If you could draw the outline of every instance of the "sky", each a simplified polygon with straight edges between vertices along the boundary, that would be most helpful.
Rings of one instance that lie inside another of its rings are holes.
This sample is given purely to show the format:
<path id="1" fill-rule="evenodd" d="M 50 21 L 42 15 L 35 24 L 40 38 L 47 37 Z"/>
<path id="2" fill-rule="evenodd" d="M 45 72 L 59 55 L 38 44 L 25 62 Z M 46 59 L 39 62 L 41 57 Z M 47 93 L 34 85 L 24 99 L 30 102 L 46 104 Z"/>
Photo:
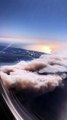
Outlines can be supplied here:
<path id="1" fill-rule="evenodd" d="M 67 0 L 0 0 L 0 41 L 3 37 L 5 41 L 5 38 L 9 38 L 10 41 L 11 39 L 16 41 L 22 38 L 22 41 L 25 41 L 26 38 L 26 43 L 33 43 L 34 40 L 36 44 L 36 41 L 43 44 L 43 41 L 45 44 L 46 40 L 48 45 L 48 43 L 50 44 L 54 42 L 54 46 L 56 41 L 58 45 L 59 43 L 64 44 L 66 44 L 67 38 Z M 15 38 L 19 38 L 18 39 L 15 40 Z"/>

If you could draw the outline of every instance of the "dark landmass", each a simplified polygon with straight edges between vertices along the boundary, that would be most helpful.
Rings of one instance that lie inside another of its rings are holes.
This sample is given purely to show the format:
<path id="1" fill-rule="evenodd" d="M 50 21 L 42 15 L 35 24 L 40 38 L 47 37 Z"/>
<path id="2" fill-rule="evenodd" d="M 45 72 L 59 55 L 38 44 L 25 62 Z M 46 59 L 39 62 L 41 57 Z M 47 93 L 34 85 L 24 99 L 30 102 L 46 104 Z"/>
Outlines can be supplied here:
<path id="1" fill-rule="evenodd" d="M 14 48 L 14 47 L 9 47 L 7 49 L 4 49 L 6 47 L 6 45 L 0 45 L 0 62 L 15 62 L 15 61 L 26 60 L 27 61 L 27 60 L 31 60 L 35 58 L 37 58 L 40 57 L 41 55 L 45 53 L 42 53 L 43 52 L 31 51 L 31 50 L 25 50 L 26 49 Z M 4 49 L 4 50 L 3 49 Z"/>

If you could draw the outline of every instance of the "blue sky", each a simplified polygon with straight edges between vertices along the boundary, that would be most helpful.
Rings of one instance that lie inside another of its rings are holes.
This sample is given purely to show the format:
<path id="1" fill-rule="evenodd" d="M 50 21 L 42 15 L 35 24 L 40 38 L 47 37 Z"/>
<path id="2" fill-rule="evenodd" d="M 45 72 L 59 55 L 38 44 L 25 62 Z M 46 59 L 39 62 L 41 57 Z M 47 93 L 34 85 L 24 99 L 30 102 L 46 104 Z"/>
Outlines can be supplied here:
<path id="1" fill-rule="evenodd" d="M 24 37 L 37 37 L 51 40 L 52 39 L 56 39 L 58 41 L 66 42 L 67 38 L 67 0 L 0 0 L 0 36 L 7 36 Z"/>

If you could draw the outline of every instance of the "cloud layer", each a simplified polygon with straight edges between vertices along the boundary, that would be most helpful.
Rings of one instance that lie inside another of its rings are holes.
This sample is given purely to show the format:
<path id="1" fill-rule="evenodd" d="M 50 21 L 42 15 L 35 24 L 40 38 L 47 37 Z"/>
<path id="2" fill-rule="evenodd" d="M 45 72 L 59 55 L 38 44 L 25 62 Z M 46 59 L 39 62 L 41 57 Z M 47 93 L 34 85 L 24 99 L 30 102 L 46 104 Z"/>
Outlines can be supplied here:
<path id="1" fill-rule="evenodd" d="M 24 89 L 30 89 L 35 91 L 46 92 L 53 90 L 57 87 L 63 84 L 63 80 L 67 78 L 67 74 L 66 76 L 67 70 L 67 53 L 63 54 L 58 53 L 56 54 L 46 55 L 42 55 L 40 58 L 36 59 L 26 62 L 27 61 L 22 61 L 14 65 L 10 66 L 6 66 L 0 67 L 0 78 L 3 82 L 6 87 L 9 88 L 14 87 L 18 89 L 19 88 L 23 90 Z"/>

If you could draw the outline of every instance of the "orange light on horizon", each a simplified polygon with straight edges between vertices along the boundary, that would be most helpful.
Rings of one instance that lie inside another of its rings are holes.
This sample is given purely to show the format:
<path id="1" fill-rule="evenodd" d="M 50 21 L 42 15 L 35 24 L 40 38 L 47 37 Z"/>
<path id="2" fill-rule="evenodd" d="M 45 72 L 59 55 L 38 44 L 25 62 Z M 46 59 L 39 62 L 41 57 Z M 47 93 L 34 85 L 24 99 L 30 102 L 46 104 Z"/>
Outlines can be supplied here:
<path id="1" fill-rule="evenodd" d="M 50 53 L 48 54 L 53 53 L 59 51 L 61 49 L 65 48 L 65 44 L 63 47 L 62 44 L 53 44 L 49 43 L 51 44 L 39 44 L 27 45 L 24 47 L 25 49 L 39 51 L 39 52 Z M 22 47 L 23 49 L 23 46 Z M 66 48 L 67 48 L 67 47 L 66 46 Z"/>
<path id="2" fill-rule="evenodd" d="M 18 47 L 26 49 L 31 50 L 42 52 L 48 53 L 52 53 L 56 52 L 60 50 L 67 50 L 67 42 L 63 43 L 65 42 L 61 42 L 58 40 L 59 41 L 56 40 L 46 39 L 34 37 L 18 37 L 12 36 L 14 37 L 8 36 L 0 36 L 0 42 L 3 41 L 1 42 L 6 42 L 15 44 L 19 43 L 17 44 L 21 46 Z"/>
<path id="3" fill-rule="evenodd" d="M 53 51 L 52 50 L 49 46 L 44 46 L 43 48 L 42 46 L 42 51 L 46 53 L 50 53 L 49 54 Z"/>
<path id="4" fill-rule="evenodd" d="M 33 50 L 41 52 L 48 53 L 50 54 L 52 51 L 52 50 L 51 46 L 47 45 L 43 45 L 42 43 L 42 45 L 38 44 L 34 45 L 27 45 L 25 48 L 29 50 Z"/>

